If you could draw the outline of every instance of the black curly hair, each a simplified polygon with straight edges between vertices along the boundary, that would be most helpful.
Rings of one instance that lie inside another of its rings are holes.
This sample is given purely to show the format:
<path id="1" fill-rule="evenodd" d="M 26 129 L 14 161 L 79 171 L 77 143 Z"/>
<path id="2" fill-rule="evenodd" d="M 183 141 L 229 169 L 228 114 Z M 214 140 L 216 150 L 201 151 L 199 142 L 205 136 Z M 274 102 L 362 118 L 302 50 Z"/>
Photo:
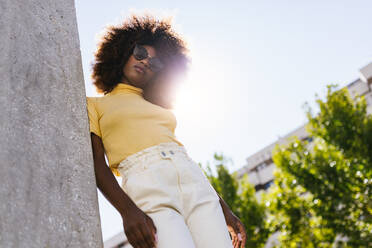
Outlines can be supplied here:
<path id="1" fill-rule="evenodd" d="M 153 80 L 156 81 L 156 78 L 160 78 L 170 81 L 183 76 L 187 73 L 189 63 L 191 60 L 188 56 L 189 51 L 186 44 L 186 41 L 182 38 L 173 30 L 169 19 L 157 20 L 152 14 L 146 13 L 141 16 L 133 14 L 121 24 L 116 26 L 112 25 L 106 26 L 107 29 L 101 40 L 95 53 L 95 61 L 91 64 L 93 84 L 96 88 L 97 93 L 107 94 L 120 82 L 123 76 L 123 68 L 131 55 L 134 48 L 134 43 L 153 46 L 159 55 L 159 57 L 165 66 L 161 71 L 156 74 Z"/>

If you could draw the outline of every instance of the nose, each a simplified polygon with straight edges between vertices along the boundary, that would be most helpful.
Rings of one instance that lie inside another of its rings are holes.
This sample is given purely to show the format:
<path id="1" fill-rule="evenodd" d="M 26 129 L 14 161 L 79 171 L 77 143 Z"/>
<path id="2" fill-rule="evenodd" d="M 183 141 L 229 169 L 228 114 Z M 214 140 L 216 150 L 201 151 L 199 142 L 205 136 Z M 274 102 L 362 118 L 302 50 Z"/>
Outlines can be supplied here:
<path id="1" fill-rule="evenodd" d="M 146 68 L 147 69 L 149 69 L 149 65 L 148 58 L 141 60 L 141 64 L 142 62 Z"/>

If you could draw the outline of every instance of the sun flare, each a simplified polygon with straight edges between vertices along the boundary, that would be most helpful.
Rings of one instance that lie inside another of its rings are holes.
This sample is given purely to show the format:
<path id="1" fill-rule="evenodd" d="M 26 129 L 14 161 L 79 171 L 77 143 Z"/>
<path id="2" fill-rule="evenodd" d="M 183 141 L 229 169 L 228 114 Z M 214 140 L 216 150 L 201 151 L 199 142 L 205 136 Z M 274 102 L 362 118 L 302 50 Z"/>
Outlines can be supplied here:
<path id="1" fill-rule="evenodd" d="M 192 65 L 186 79 L 179 85 L 175 91 L 175 100 L 173 104 L 173 111 L 179 120 L 187 122 L 188 124 L 192 123 L 201 127 L 212 121 L 217 121 L 223 115 L 227 108 L 226 103 L 227 99 L 226 88 L 226 83 L 224 71 L 219 69 L 220 65 L 211 61 L 209 61 L 207 57 L 204 57 L 193 55 L 192 60 Z"/>

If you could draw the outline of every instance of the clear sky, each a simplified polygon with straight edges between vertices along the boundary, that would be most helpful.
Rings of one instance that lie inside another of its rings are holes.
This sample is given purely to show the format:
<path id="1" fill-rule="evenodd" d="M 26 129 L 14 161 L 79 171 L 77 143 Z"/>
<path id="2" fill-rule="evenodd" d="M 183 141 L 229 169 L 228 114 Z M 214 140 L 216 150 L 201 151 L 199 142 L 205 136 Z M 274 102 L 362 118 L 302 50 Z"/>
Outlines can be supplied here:
<path id="1" fill-rule="evenodd" d="M 173 25 L 175 30 L 186 38 L 191 51 L 192 67 L 176 103 L 175 113 L 177 118 L 176 136 L 184 145 L 193 159 L 205 165 L 207 161 L 213 161 L 213 152 L 220 152 L 232 159 L 233 163 L 229 168 L 232 172 L 245 165 L 245 159 L 252 154 L 275 141 L 306 122 L 306 117 L 302 106 L 305 101 L 316 111 L 315 94 L 325 96 L 327 84 L 336 83 L 342 87 L 358 78 L 358 70 L 372 61 L 372 35 L 371 31 L 372 15 L 372 1 L 365 0 L 291 1 L 287 0 L 245 1 L 170 1 L 166 0 L 150 1 L 125 1 L 111 0 L 103 1 L 93 0 L 89 1 L 75 0 L 87 96 L 97 96 L 90 77 L 91 71 L 90 67 L 97 42 L 96 35 L 102 31 L 106 25 L 119 23 L 132 13 L 140 14 L 149 11 L 159 17 L 173 16 Z M 104 240 L 123 230 L 121 217 L 98 190 L 101 221 Z"/>

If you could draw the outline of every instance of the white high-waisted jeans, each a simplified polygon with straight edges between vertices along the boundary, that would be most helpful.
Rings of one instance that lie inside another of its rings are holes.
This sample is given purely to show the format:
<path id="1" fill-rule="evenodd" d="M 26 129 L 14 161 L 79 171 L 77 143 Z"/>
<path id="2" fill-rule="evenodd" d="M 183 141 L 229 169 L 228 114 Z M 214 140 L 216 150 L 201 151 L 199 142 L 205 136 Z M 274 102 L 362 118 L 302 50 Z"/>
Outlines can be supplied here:
<path id="1" fill-rule="evenodd" d="M 218 195 L 197 163 L 189 157 L 184 147 L 174 142 L 166 142 L 147 148 L 129 156 L 119 164 L 118 169 L 122 177 L 122 188 L 141 210 L 151 217 L 157 229 L 158 242 L 156 248 L 233 248 L 232 241 L 229 234 Z"/>

